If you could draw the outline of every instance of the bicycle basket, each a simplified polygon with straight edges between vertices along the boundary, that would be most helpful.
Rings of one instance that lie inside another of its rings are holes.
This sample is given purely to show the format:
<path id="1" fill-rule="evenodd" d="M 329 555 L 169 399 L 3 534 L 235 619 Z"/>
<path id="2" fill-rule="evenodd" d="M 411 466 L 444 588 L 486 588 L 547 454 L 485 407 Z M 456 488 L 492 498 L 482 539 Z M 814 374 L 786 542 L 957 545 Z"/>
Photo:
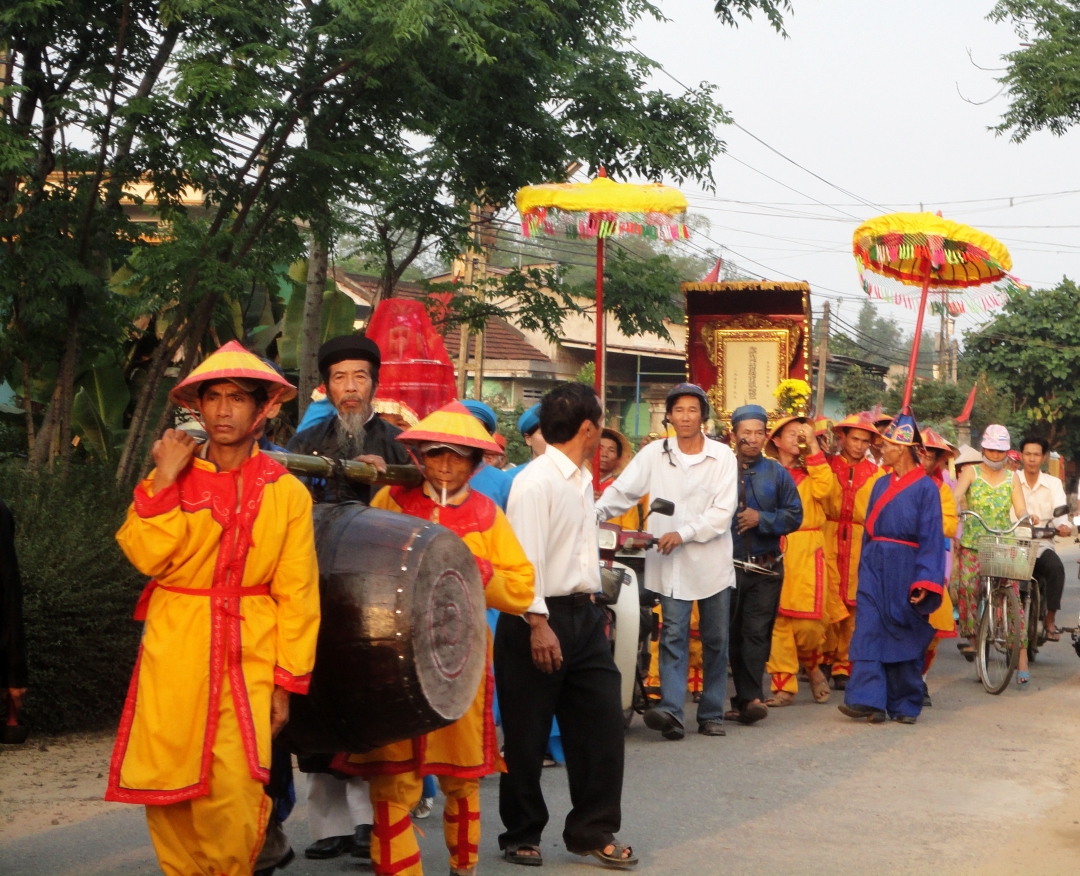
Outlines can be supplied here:
<path id="1" fill-rule="evenodd" d="M 1037 554 L 1037 544 L 1030 539 L 1011 536 L 985 535 L 980 538 L 978 544 L 980 575 L 1025 581 L 1031 577 Z"/>

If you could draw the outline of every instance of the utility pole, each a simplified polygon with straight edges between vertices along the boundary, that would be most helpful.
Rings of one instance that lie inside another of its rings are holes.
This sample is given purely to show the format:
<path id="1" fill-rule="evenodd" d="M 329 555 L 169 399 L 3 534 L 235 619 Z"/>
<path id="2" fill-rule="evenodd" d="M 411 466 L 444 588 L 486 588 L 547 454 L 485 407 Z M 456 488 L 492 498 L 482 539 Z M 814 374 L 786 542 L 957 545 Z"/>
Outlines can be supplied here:
<path id="1" fill-rule="evenodd" d="M 826 300 L 823 305 L 823 315 L 821 327 L 821 336 L 818 347 L 818 365 L 816 398 L 814 410 L 815 415 L 819 417 L 824 416 L 824 406 L 828 348 L 828 342 L 830 319 L 830 303 Z"/>
<path id="2" fill-rule="evenodd" d="M 461 271 L 455 263 L 455 276 L 461 276 L 468 294 L 476 294 L 476 286 L 483 283 L 487 275 L 488 254 L 495 241 L 495 232 L 492 222 L 495 212 L 495 206 L 474 203 L 470 206 L 471 240 L 465 251 L 459 258 Z M 462 325 L 457 378 L 457 389 L 459 398 L 465 398 L 469 365 L 469 337 L 474 334 L 476 339 L 473 364 L 474 382 L 472 394 L 475 399 L 482 400 L 484 357 L 484 333 L 482 329 L 473 334 L 466 325 Z"/>

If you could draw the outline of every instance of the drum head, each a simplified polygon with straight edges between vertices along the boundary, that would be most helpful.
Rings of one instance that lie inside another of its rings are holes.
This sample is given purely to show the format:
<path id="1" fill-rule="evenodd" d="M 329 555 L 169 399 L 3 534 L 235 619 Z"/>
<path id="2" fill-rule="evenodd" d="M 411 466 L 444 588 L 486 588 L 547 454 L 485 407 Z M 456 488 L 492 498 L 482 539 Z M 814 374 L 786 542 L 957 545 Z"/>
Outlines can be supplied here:
<path id="1" fill-rule="evenodd" d="M 487 631 L 483 587 L 475 561 L 464 542 L 448 531 L 442 530 L 426 544 L 417 573 L 412 609 L 412 640 L 415 669 L 428 706 L 448 720 L 455 720 L 465 713 L 473 701 L 485 671 L 487 648 Z"/>

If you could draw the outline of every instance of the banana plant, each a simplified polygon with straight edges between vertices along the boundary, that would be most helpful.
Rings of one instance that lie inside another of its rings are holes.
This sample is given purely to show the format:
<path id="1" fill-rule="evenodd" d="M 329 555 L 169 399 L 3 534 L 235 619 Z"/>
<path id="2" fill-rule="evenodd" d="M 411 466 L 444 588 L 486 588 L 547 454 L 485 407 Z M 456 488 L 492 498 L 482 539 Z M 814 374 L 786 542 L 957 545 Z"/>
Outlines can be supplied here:
<path id="1" fill-rule="evenodd" d="M 123 428 L 125 412 L 131 400 L 131 394 L 122 369 L 113 363 L 99 363 L 90 368 L 78 382 L 73 407 L 73 424 L 81 441 L 85 442 L 94 456 L 104 463 L 116 462 L 127 431 Z"/>

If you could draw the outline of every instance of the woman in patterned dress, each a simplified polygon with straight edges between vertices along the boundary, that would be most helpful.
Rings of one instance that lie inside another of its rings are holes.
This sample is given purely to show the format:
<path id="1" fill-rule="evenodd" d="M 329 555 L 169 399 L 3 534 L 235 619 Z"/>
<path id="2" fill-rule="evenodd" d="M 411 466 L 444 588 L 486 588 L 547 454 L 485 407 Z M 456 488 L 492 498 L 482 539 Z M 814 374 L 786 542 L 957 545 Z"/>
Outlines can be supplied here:
<path id="1" fill-rule="evenodd" d="M 1020 518 L 1027 512 L 1018 476 L 1004 466 L 1010 443 L 1009 432 L 1004 426 L 993 424 L 987 427 L 981 441 L 983 462 L 965 467 L 959 478 L 955 493 L 957 505 L 979 514 L 990 528 L 1007 529 L 1011 525 L 1010 508 Z M 978 541 L 986 532 L 986 528 L 973 518 L 967 518 L 964 523 L 957 560 L 959 570 L 958 587 L 959 634 L 969 640 L 957 645 L 969 661 L 974 660 L 978 620 L 979 578 Z M 1018 683 L 1024 684 L 1028 678 L 1026 644 L 1024 640 L 1021 649 Z M 1027 630 L 1021 617 L 1021 629 Z"/>

